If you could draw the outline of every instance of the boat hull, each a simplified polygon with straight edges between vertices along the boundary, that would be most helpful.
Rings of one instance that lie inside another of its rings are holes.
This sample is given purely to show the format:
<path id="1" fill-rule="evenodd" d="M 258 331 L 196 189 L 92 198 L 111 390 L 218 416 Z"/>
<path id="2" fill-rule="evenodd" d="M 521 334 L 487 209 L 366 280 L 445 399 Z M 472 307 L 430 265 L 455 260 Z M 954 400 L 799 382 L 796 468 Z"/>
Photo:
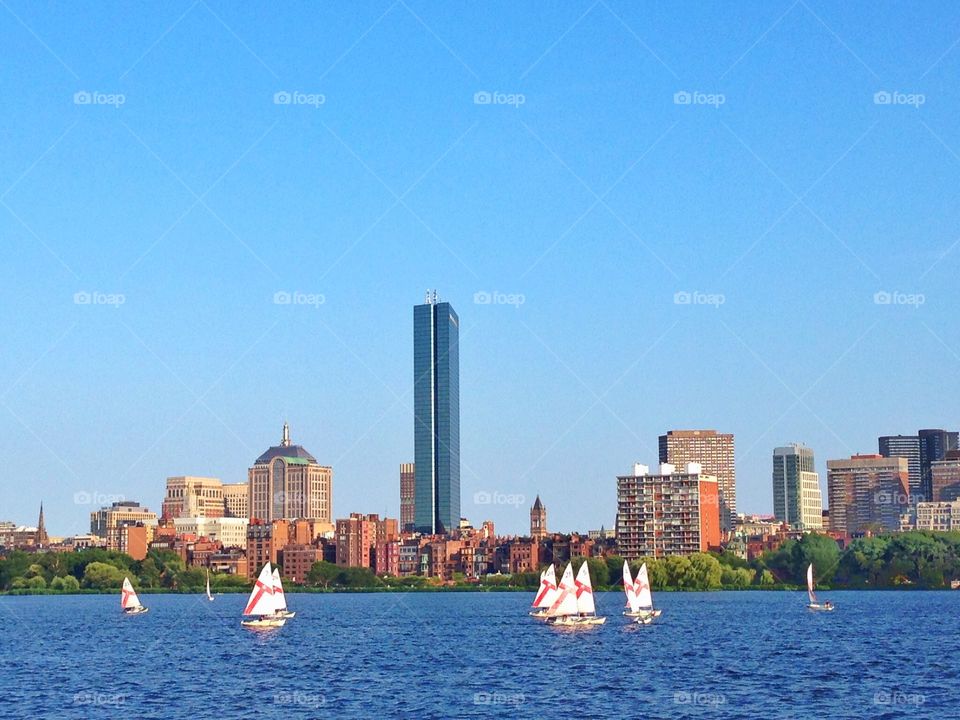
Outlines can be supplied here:
<path id="1" fill-rule="evenodd" d="M 817 603 L 812 603 L 807 605 L 807 608 L 812 611 L 827 612 L 832 612 L 835 608 L 835 606 L 827 606 Z"/>
<path id="2" fill-rule="evenodd" d="M 551 616 L 547 614 L 547 612 L 544 608 L 543 610 L 533 611 L 529 612 L 530 617 L 539 620 L 544 621 L 548 620 Z"/>
<path id="3" fill-rule="evenodd" d="M 282 611 L 278 611 L 275 616 L 286 619 L 294 618 L 296 614 L 295 610 L 292 612 L 286 610 Z"/>
<path id="4" fill-rule="evenodd" d="M 286 620 L 286 618 L 278 617 L 263 617 L 258 619 L 241 621 L 241 626 L 253 629 L 272 629 L 282 627 Z"/>
<path id="5" fill-rule="evenodd" d="M 123 615 L 137 615 L 147 613 L 149 608 L 142 606 L 134 608 L 127 608 L 123 610 Z"/>
<path id="6" fill-rule="evenodd" d="M 563 617 L 553 617 L 548 620 L 548 624 L 560 627 L 585 627 L 601 625 L 605 623 L 606 617 L 587 616 L 583 617 L 571 616 L 565 616 Z"/>
<path id="7" fill-rule="evenodd" d="M 632 618 L 648 618 L 652 619 L 661 617 L 662 610 L 658 609 L 653 610 L 640 610 L 635 612 L 629 611 L 623 612 L 624 616 Z"/>

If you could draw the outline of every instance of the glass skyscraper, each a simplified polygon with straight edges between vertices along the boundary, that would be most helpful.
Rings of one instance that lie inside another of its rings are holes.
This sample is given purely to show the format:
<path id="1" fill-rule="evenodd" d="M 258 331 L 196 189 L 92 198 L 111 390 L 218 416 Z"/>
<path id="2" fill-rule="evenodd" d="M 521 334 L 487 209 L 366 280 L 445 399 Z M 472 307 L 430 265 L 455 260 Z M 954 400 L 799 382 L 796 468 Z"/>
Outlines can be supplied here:
<path id="1" fill-rule="evenodd" d="M 428 291 L 425 303 L 414 307 L 414 370 L 415 472 L 414 515 L 416 531 L 433 534 L 449 533 L 459 527 L 460 511 L 459 368 L 459 318 L 449 303 L 439 301 L 436 293 Z"/>
<path id="2" fill-rule="evenodd" d="M 958 448 L 958 432 L 939 429 L 922 429 L 918 431 L 919 445 L 919 456 L 921 492 L 923 500 L 929 501 L 933 498 L 932 475 L 932 462 L 944 459 L 948 451 Z"/>

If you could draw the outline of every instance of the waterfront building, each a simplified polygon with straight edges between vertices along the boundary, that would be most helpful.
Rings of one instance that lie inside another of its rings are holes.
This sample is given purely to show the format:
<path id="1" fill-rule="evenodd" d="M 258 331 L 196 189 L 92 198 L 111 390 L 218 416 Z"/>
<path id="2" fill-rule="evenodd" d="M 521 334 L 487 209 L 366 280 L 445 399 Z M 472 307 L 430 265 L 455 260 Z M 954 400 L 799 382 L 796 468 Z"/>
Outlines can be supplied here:
<path id="1" fill-rule="evenodd" d="M 414 404 L 415 484 L 414 521 L 416 530 L 428 535 L 450 533 L 459 527 L 460 513 L 459 356 L 459 317 L 449 303 L 439 301 L 436 292 L 428 292 L 424 304 L 414 306 Z"/>
<path id="2" fill-rule="evenodd" d="M 960 531 L 960 500 L 953 501 L 927 502 L 919 502 L 916 507 L 916 519 L 915 526 L 917 530 L 942 531 Z"/>
<path id="3" fill-rule="evenodd" d="M 246 518 L 222 517 L 187 517 L 185 518 L 174 518 L 173 522 L 177 535 L 192 535 L 196 537 L 218 542 L 225 548 L 238 548 L 245 549 L 247 540 L 247 528 L 250 521 Z"/>
<path id="4" fill-rule="evenodd" d="M 259 519 L 251 519 L 247 528 L 246 550 L 247 568 L 247 576 L 250 581 L 255 579 L 266 562 L 277 563 L 280 549 L 287 544 L 287 525 L 283 521 L 272 523 L 265 522 Z"/>
<path id="5" fill-rule="evenodd" d="M 960 450 L 951 450 L 946 452 L 944 459 L 932 461 L 930 465 L 931 487 L 931 501 L 936 502 L 947 502 L 960 499 Z"/>
<path id="6" fill-rule="evenodd" d="M 139 561 L 146 558 L 150 539 L 148 536 L 148 528 L 142 523 L 139 522 L 135 524 L 127 523 L 122 524 L 119 529 L 119 544 L 117 549 L 121 552 L 126 554 L 135 560 Z"/>
<path id="7" fill-rule="evenodd" d="M 348 567 L 375 567 L 375 551 L 378 546 L 396 540 L 399 536 L 396 519 L 381 518 L 376 514 L 365 515 L 358 513 L 352 513 L 349 518 L 337 520 L 335 533 L 336 549 L 336 564 Z"/>
<path id="8" fill-rule="evenodd" d="M 301 446 L 292 444 L 288 423 L 284 423 L 281 443 L 268 449 L 255 462 L 248 472 L 250 518 L 269 522 L 274 520 L 303 518 L 319 520 L 331 524 L 332 510 L 332 467 L 320 465 L 313 456 Z"/>
<path id="9" fill-rule="evenodd" d="M 774 517 L 794 528 L 804 530 L 822 530 L 822 498 L 818 475 L 815 471 L 814 456 L 812 449 L 801 444 L 794 443 L 789 445 L 775 448 L 773 454 L 773 487 Z"/>
<path id="10" fill-rule="evenodd" d="M 105 540 L 105 547 L 109 550 L 120 550 L 121 539 L 120 534 L 122 526 L 142 524 L 146 529 L 148 544 L 153 538 L 154 531 L 158 523 L 157 515 L 147 508 L 141 506 L 139 502 L 123 500 L 90 513 L 90 532 Z"/>
<path id="11" fill-rule="evenodd" d="M 939 429 L 923 429 L 918 431 L 919 445 L 920 487 L 921 499 L 927 501 L 933 499 L 932 474 L 932 463 L 944 459 L 948 451 L 958 450 L 958 432 Z"/>
<path id="12" fill-rule="evenodd" d="M 304 583 L 312 567 L 315 563 L 324 559 L 324 552 L 322 546 L 291 543 L 285 546 L 280 554 L 280 559 L 283 577 L 295 583 Z"/>
<path id="13" fill-rule="evenodd" d="M 222 486 L 224 510 L 223 515 L 226 517 L 249 519 L 250 515 L 249 508 L 249 486 L 247 482 L 239 483 L 224 483 Z"/>
<path id="14" fill-rule="evenodd" d="M 413 531 L 415 527 L 415 463 L 402 463 L 400 466 L 400 527 L 405 532 Z"/>
<path id="15" fill-rule="evenodd" d="M 878 438 L 878 452 L 884 457 L 905 457 L 908 461 L 908 487 L 911 498 L 919 498 L 922 486 L 920 464 L 920 440 L 918 435 L 896 435 L 894 436 L 882 436 Z"/>
<path id="16" fill-rule="evenodd" d="M 548 535 L 547 524 L 547 512 L 538 494 L 530 511 L 530 537 L 536 540 L 542 540 Z"/>
<path id="17" fill-rule="evenodd" d="M 161 518 L 206 517 L 222 517 L 224 513 L 223 484 L 218 478 L 191 476 L 176 476 L 166 478 L 166 494 L 162 504 Z"/>
<path id="18" fill-rule="evenodd" d="M 730 433 L 719 433 L 715 430 L 672 430 L 659 437 L 659 462 L 681 467 L 689 463 L 700 463 L 703 474 L 716 477 L 720 501 L 720 513 L 721 530 L 726 531 L 732 529 L 736 516 L 736 480 L 734 442 L 734 435 Z"/>
<path id="19" fill-rule="evenodd" d="M 538 540 L 518 538 L 509 543 L 508 560 L 509 564 L 508 571 L 512 574 L 537 571 L 541 561 L 541 547 Z"/>
<path id="20" fill-rule="evenodd" d="M 661 463 L 658 473 L 651 473 L 646 465 L 635 464 L 632 474 L 618 477 L 617 545 L 622 556 L 630 560 L 646 557 L 662 557 L 674 555 L 687 555 L 719 547 L 721 536 L 719 511 L 720 505 L 717 478 L 704 472 L 700 464 L 691 461 L 680 471 L 671 463 Z"/>
<path id="21" fill-rule="evenodd" d="M 909 503 L 909 482 L 908 459 L 901 457 L 886 458 L 878 455 L 855 455 L 848 459 L 828 460 L 828 494 L 830 510 L 830 531 L 849 534 L 880 528 L 889 531 L 897 531 L 900 526 L 900 516 Z"/>

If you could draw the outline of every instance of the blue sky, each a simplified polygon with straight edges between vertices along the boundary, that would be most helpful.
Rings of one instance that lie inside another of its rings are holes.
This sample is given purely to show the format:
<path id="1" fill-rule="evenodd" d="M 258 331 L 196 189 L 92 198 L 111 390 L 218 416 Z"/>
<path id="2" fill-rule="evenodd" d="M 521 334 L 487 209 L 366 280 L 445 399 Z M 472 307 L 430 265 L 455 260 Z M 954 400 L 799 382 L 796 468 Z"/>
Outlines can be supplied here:
<path id="1" fill-rule="evenodd" d="M 412 306 L 434 287 L 461 315 L 462 511 L 475 522 L 491 517 L 503 532 L 524 531 L 536 492 L 548 506 L 550 529 L 584 530 L 615 522 L 615 476 L 636 461 L 656 463 L 656 436 L 671 428 L 711 427 L 736 434 L 739 508 L 769 513 L 772 448 L 795 440 L 814 447 L 824 488 L 826 459 L 876 451 L 876 436 L 958 424 L 956 286 L 960 257 L 959 9 L 953 3 L 828 3 L 812 0 L 740 3 L 428 3 L 417 0 L 249 6 L 210 0 L 96 7 L 6 0 L 0 10 L 0 94 L 0 325 L 5 331 L 0 363 L 0 518 L 32 523 L 42 498 L 52 533 L 86 531 L 90 496 L 124 495 L 158 510 L 166 476 L 199 473 L 237 482 L 289 419 L 294 439 L 334 468 L 334 512 L 398 512 L 398 464 L 412 459 Z M 475 505 L 478 491 L 523 497 L 520 504 Z M 301 303 L 275 304 L 277 292 L 300 293 Z M 484 291 L 511 303 L 474 301 Z"/>

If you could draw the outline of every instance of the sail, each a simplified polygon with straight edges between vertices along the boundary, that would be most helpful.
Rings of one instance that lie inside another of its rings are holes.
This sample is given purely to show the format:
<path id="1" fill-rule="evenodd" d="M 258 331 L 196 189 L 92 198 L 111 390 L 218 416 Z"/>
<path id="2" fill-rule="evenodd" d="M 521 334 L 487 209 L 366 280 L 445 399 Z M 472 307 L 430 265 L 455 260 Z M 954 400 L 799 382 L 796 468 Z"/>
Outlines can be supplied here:
<path id="1" fill-rule="evenodd" d="M 555 616 L 559 616 L 576 615 L 578 611 L 576 592 L 573 575 L 572 566 L 568 562 L 556 591 L 554 601 L 548 610 L 548 614 Z"/>
<path id="2" fill-rule="evenodd" d="M 287 606 L 279 572 L 275 567 L 272 573 L 273 591 L 275 598 L 275 603 L 276 609 L 282 611 L 287 609 Z"/>
<path id="3" fill-rule="evenodd" d="M 595 614 L 595 606 L 588 564 L 585 560 L 580 568 L 575 580 L 577 608 L 578 613 L 583 614 Z"/>
<path id="4" fill-rule="evenodd" d="M 212 597 L 210 587 L 209 570 L 207 571 L 206 582 L 206 592 L 207 598 L 212 600 Z"/>
<path id="5" fill-rule="evenodd" d="M 262 569 L 250 595 L 243 613 L 245 615 L 269 615 L 274 613 L 276 609 L 273 588 L 273 582 L 271 566 L 268 561 Z"/>
<path id="6" fill-rule="evenodd" d="M 129 609 L 143 607 L 132 585 L 127 577 L 125 577 L 123 582 L 121 596 L 121 607 L 124 609 Z"/>
<path id="7" fill-rule="evenodd" d="M 814 591 L 813 569 L 812 562 L 808 567 L 807 574 L 807 578 L 808 596 L 811 603 L 816 603 L 816 597 Z"/>
<path id="8" fill-rule="evenodd" d="M 539 608 L 549 608 L 553 603 L 556 597 L 557 587 L 555 572 L 555 568 L 552 563 L 547 570 L 541 575 L 541 584 L 537 595 L 532 606 Z"/>
<path id="9" fill-rule="evenodd" d="M 643 563 L 637 575 L 635 583 L 635 592 L 638 607 L 644 609 L 653 607 L 651 590 L 646 563 Z"/>
<path id="10" fill-rule="evenodd" d="M 624 560 L 623 571 L 623 585 L 626 596 L 627 606 L 631 612 L 636 612 L 639 608 L 634 582 L 631 575 L 628 562 Z"/>

